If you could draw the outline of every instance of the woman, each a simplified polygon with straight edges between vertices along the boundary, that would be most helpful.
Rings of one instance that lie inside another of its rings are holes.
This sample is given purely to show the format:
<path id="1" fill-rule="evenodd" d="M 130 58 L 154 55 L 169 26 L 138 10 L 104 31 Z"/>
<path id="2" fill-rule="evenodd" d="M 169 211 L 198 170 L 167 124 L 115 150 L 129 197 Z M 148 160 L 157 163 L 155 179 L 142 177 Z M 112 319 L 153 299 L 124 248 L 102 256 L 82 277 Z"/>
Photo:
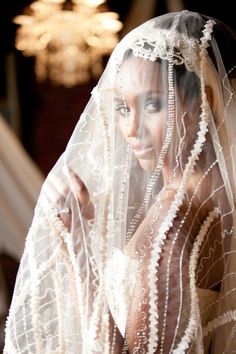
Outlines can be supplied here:
<path id="1" fill-rule="evenodd" d="M 43 187 L 35 212 L 35 216 L 27 239 L 7 324 L 5 353 L 200 353 L 231 353 L 236 347 L 236 277 L 235 210 L 235 94 L 231 85 L 236 57 L 235 38 L 229 29 L 218 21 L 196 13 L 184 11 L 179 13 L 172 13 L 150 20 L 128 34 L 115 49 L 105 71 L 79 121 L 65 151 L 49 175 Z M 230 55 L 226 56 L 226 47 L 230 48 Z"/>

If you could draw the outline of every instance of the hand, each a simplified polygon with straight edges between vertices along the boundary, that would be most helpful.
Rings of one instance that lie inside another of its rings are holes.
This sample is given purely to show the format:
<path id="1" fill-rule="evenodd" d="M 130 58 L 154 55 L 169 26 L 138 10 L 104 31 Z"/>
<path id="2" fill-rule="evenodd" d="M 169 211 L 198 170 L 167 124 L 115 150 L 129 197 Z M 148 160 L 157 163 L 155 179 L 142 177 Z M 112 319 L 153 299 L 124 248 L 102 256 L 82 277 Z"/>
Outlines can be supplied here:
<path id="1" fill-rule="evenodd" d="M 89 220 L 93 219 L 94 215 L 94 207 L 91 201 L 89 193 L 85 185 L 78 175 L 73 172 L 75 171 L 69 170 L 70 175 L 73 182 L 74 188 L 73 193 L 75 193 L 81 209 L 82 216 L 88 220 Z"/>
<path id="2" fill-rule="evenodd" d="M 51 201 L 54 206 L 58 209 L 58 214 L 60 218 L 69 231 L 71 228 L 71 222 L 72 218 L 71 211 L 71 196 L 73 195 L 76 199 L 80 207 L 81 213 L 84 218 L 88 220 L 93 219 L 94 215 L 94 208 L 92 203 L 90 199 L 89 193 L 85 185 L 78 175 L 70 169 L 69 171 L 70 183 L 66 183 L 54 175 L 49 176 L 47 186 L 46 192 L 47 196 Z"/>

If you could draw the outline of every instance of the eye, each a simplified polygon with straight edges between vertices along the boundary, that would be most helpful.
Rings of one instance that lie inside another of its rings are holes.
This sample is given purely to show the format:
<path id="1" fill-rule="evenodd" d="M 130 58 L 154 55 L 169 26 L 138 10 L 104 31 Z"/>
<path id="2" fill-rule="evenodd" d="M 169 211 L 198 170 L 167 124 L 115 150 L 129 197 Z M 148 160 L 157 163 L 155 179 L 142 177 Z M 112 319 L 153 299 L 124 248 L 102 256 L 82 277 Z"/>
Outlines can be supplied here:
<path id="1" fill-rule="evenodd" d="M 130 112 L 129 108 L 126 105 L 122 104 L 118 106 L 115 108 L 115 112 L 116 111 L 118 112 L 120 116 L 125 117 L 125 118 L 128 117 L 128 116 Z"/>
<path id="2" fill-rule="evenodd" d="M 156 113 L 160 111 L 162 107 L 162 104 L 160 99 L 154 98 L 156 99 L 151 99 L 146 102 L 145 107 L 145 111 L 147 111 L 147 113 Z"/>

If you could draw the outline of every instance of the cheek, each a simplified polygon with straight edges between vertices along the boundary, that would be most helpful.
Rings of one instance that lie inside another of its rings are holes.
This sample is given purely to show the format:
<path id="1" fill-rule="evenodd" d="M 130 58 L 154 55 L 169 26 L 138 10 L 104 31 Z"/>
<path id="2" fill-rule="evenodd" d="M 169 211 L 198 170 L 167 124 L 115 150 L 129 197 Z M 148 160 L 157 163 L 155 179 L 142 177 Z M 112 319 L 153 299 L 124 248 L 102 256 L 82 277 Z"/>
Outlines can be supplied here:
<path id="1" fill-rule="evenodd" d="M 154 144 L 155 146 L 155 143 L 159 143 L 163 140 L 165 129 L 165 122 L 166 116 L 165 114 L 161 115 L 161 114 L 156 116 L 151 119 L 148 119 L 146 122 L 146 127 L 148 130 Z"/>
<path id="2" fill-rule="evenodd" d="M 123 137 L 127 140 L 128 135 L 127 122 L 126 124 L 125 120 L 123 120 L 119 119 L 118 122 L 118 128 L 120 131 Z"/>

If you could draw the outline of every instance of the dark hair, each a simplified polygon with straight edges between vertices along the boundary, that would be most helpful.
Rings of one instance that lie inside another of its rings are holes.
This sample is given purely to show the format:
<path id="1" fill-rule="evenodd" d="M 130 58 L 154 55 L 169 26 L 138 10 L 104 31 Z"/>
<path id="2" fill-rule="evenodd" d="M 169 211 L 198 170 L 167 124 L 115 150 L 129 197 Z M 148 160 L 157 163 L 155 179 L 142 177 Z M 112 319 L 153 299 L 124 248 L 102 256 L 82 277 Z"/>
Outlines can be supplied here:
<path id="1" fill-rule="evenodd" d="M 229 73 L 229 78 L 233 78 L 236 77 L 236 68 L 234 68 L 236 64 L 236 34 L 231 28 L 221 21 L 212 17 L 198 13 L 193 12 L 189 11 L 183 11 L 181 16 L 181 20 L 175 29 L 180 33 L 184 32 L 183 31 L 183 27 L 187 32 L 189 37 L 193 37 L 200 41 L 200 39 L 202 36 L 205 23 L 209 20 L 213 20 L 215 23 L 213 27 L 212 39 L 212 43 L 217 43 L 218 48 L 225 67 L 226 73 Z M 164 29 L 170 29 L 173 24 L 174 17 L 167 16 L 163 15 L 161 19 L 162 20 L 158 23 L 158 27 Z M 213 52 L 211 45 L 207 49 L 210 57 L 214 64 L 217 71 L 218 71 L 216 57 Z"/>
<path id="2" fill-rule="evenodd" d="M 176 29 L 180 34 L 186 31 L 189 37 L 196 38 L 199 42 L 203 34 L 204 26 L 208 20 L 213 20 L 215 23 L 213 27 L 212 38 L 209 46 L 207 49 L 209 55 L 218 73 L 218 65 L 216 58 L 221 57 L 223 61 L 226 73 L 230 79 L 236 77 L 236 35 L 233 30 L 229 28 L 226 24 L 219 20 L 208 16 L 186 10 L 181 13 L 181 21 L 177 24 Z M 186 103 L 190 103 L 198 97 L 200 97 L 200 80 L 196 73 L 191 71 L 187 70 L 184 64 L 180 65 L 174 65 L 175 82 L 177 86 L 181 91 Z M 158 28 L 163 29 L 171 29 L 175 16 L 168 14 L 158 18 Z M 124 55 L 124 60 L 126 60 L 134 54 L 130 48 Z M 167 60 L 158 58 L 157 57 L 156 62 L 161 62 L 167 64 Z M 152 45 L 146 42 L 146 49 Z M 214 53 L 213 50 L 219 50 L 219 53 Z M 217 44 L 217 46 L 211 46 L 211 43 Z M 194 90 L 190 89 L 194 86 Z"/>

